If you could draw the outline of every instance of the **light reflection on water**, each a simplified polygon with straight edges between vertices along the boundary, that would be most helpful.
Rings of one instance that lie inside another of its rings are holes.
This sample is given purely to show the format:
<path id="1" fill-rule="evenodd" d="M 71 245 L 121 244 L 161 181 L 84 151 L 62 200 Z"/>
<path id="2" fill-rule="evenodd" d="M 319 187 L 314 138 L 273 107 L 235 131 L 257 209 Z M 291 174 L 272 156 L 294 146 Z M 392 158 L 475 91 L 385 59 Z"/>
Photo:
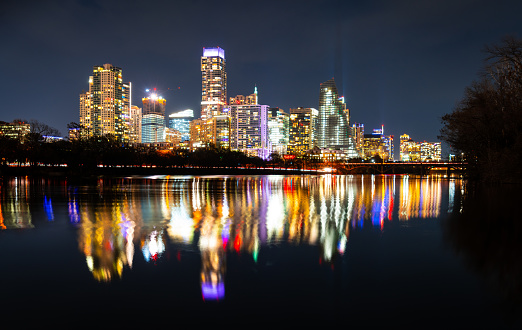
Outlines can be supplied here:
<path id="1" fill-rule="evenodd" d="M 455 196 L 463 195 L 465 187 L 460 179 L 447 180 L 437 176 L 427 177 L 397 176 L 346 176 L 324 175 L 320 176 L 253 176 L 221 177 L 177 177 L 161 176 L 150 178 L 99 179 L 96 187 L 62 184 L 66 196 L 69 221 L 77 227 L 79 249 L 83 253 L 87 267 L 97 281 L 109 281 L 122 277 L 125 269 L 131 270 L 136 253 L 140 253 L 145 261 L 151 263 L 159 263 L 167 251 L 168 242 L 180 244 L 189 250 L 197 248 L 201 256 L 200 282 L 203 300 L 225 299 L 226 256 L 231 253 L 250 255 L 256 263 L 262 246 L 287 242 L 298 245 L 315 245 L 321 247 L 321 262 L 328 262 L 345 252 L 351 231 L 369 227 L 383 230 L 386 221 L 406 222 L 415 218 L 437 218 L 441 213 L 450 211 L 461 203 Z M 2 189 L 0 208 L 0 228 L 33 228 L 29 206 L 32 202 L 30 189 L 40 189 L 44 196 L 42 207 L 48 220 L 54 220 L 52 198 L 45 195 L 46 181 L 29 184 L 29 178 L 15 178 L 7 183 L 11 189 Z M 443 202 L 443 189 L 449 192 Z"/>

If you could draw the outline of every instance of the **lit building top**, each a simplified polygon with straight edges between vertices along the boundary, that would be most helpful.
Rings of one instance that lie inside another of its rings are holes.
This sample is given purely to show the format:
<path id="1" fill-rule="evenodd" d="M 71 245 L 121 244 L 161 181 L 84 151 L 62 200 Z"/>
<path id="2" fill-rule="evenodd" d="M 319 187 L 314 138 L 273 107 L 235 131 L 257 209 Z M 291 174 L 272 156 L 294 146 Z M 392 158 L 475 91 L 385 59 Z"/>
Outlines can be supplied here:
<path id="1" fill-rule="evenodd" d="M 219 47 L 214 47 L 212 48 L 203 48 L 203 56 L 206 57 L 219 57 L 223 59 L 225 59 L 225 50 Z"/>
<path id="2" fill-rule="evenodd" d="M 193 118 L 194 116 L 194 111 L 190 109 L 186 109 L 169 115 L 169 118 Z"/>
<path id="3" fill-rule="evenodd" d="M 227 84 L 226 63 L 223 49 L 218 47 L 214 48 L 203 48 L 203 55 L 201 59 L 202 87 L 201 102 L 201 119 L 207 119 L 211 118 L 214 116 L 221 115 L 225 106 L 227 103 Z"/>

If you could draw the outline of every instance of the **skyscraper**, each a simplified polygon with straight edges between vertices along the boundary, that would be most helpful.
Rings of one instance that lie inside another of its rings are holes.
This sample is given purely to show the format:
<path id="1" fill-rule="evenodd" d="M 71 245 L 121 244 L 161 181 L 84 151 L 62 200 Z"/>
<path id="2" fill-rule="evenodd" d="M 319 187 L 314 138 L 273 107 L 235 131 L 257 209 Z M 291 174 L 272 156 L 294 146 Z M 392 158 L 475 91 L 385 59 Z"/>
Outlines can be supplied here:
<path id="1" fill-rule="evenodd" d="M 317 120 L 318 111 L 314 108 L 307 108 L 300 107 L 296 108 L 290 108 L 290 115 L 289 140 L 287 150 L 288 153 L 296 155 L 304 155 L 306 151 L 312 149 L 313 147 L 315 137 L 314 130 L 315 124 Z"/>
<path id="2" fill-rule="evenodd" d="M 316 139 L 315 146 L 322 148 L 338 149 L 346 151 L 349 158 L 357 156 L 353 140 L 350 136 L 349 119 L 349 112 L 344 101 L 344 97 L 340 96 L 337 89 L 334 78 L 320 84 L 320 88 L 318 118 L 316 126 Z"/>
<path id="3" fill-rule="evenodd" d="M 142 119 L 142 143 L 148 143 L 165 142 L 165 112 L 166 100 L 152 91 L 148 97 L 142 99 L 143 104 Z"/>
<path id="4" fill-rule="evenodd" d="M 205 120 L 222 114 L 224 106 L 227 104 L 227 77 L 226 70 L 225 51 L 219 47 L 213 48 L 203 48 L 203 55 L 201 59 L 202 87 L 201 110 L 201 119 Z"/>
<path id="5" fill-rule="evenodd" d="M 349 118 L 346 117 L 346 106 L 343 99 L 339 95 L 334 79 L 333 78 L 320 84 L 319 109 L 318 119 L 316 129 L 317 134 L 316 139 L 316 145 L 321 148 L 341 149 L 339 148 L 348 144 L 349 131 L 348 130 L 348 124 Z"/>
<path id="6" fill-rule="evenodd" d="M 105 64 L 102 66 L 93 66 L 93 75 L 89 77 L 89 91 L 80 94 L 80 123 L 87 132 L 87 136 L 96 136 L 110 134 L 115 135 L 119 140 L 128 141 L 129 137 L 128 132 L 128 114 L 130 110 L 130 83 L 124 84 L 122 78 L 122 69 L 109 64 Z"/>

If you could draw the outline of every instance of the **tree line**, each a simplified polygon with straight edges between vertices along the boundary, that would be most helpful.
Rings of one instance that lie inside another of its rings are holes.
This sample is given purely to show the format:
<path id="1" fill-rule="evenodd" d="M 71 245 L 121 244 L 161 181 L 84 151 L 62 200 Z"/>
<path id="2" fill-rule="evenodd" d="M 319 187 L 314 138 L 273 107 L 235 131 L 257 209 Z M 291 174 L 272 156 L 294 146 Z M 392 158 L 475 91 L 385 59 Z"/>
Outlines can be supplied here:
<path id="1" fill-rule="evenodd" d="M 512 37 L 507 37 L 498 45 L 486 46 L 485 51 L 485 61 L 483 69 L 480 73 L 479 78 L 466 88 L 464 96 L 452 112 L 443 116 L 442 121 L 443 126 L 439 138 L 447 142 L 454 151 L 463 155 L 468 164 L 468 173 L 470 177 L 479 181 L 496 182 L 522 182 L 522 41 Z"/>
<path id="2" fill-rule="evenodd" d="M 96 136 L 69 141 L 65 140 L 46 142 L 42 134 L 30 133 L 23 138 L 15 139 L 0 135 L 0 159 L 3 166 L 10 164 L 28 164 L 32 166 L 41 165 L 55 166 L 65 164 L 71 169 L 80 168 L 86 169 L 94 168 L 99 165 L 110 166 L 142 166 L 175 167 L 193 166 L 202 167 L 261 167 L 269 164 L 276 165 L 280 158 L 274 157 L 266 161 L 258 157 L 248 156 L 242 152 L 219 148 L 211 145 L 204 148 L 199 148 L 194 151 L 179 148 L 160 150 L 152 146 L 140 145 L 134 145 L 120 141 L 113 135 Z"/>

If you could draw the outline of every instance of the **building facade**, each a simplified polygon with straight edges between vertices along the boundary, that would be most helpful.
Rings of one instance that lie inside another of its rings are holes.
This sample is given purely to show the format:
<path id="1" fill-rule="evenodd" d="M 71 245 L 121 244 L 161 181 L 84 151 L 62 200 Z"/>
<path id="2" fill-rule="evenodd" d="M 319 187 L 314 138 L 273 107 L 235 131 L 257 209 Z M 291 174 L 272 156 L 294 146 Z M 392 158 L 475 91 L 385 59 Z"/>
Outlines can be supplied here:
<path id="1" fill-rule="evenodd" d="M 270 143 L 272 148 L 272 152 L 276 152 L 280 155 L 284 155 L 287 154 L 287 148 L 289 141 L 289 115 L 281 109 L 276 107 L 277 108 L 268 108 L 268 135 Z"/>
<path id="2" fill-rule="evenodd" d="M 30 124 L 22 121 L 17 121 L 9 123 L 0 121 L 0 136 L 4 136 L 9 138 L 22 140 L 30 131 Z"/>
<path id="3" fill-rule="evenodd" d="M 147 114 L 142 116 L 142 138 L 141 143 L 152 143 L 165 142 L 165 120 L 164 116 L 157 114 L 151 113 L 153 114 Z"/>
<path id="4" fill-rule="evenodd" d="M 236 95 L 235 97 L 231 97 L 229 103 L 231 105 L 252 105 L 259 104 L 257 88 L 257 85 L 254 89 L 254 93 L 246 96 L 242 95 Z"/>
<path id="5" fill-rule="evenodd" d="M 291 108 L 289 118 L 289 140 L 287 148 L 287 153 L 295 155 L 305 155 L 307 150 L 313 149 L 315 134 L 315 124 L 317 120 L 318 112 L 316 108 L 307 108 L 299 107 L 297 108 Z"/>
<path id="6" fill-rule="evenodd" d="M 181 133 L 181 142 L 190 141 L 190 123 L 194 118 L 194 111 L 190 109 L 185 110 L 170 114 L 169 116 L 168 123 L 168 127 L 176 130 Z"/>
<path id="7" fill-rule="evenodd" d="M 206 140 L 206 132 L 204 122 L 205 121 L 200 118 L 196 119 L 195 119 L 190 122 L 190 141 L 189 148 L 192 150 L 198 148 L 204 147 L 207 145 Z"/>
<path id="8" fill-rule="evenodd" d="M 166 100 L 155 93 L 151 93 L 148 97 L 142 98 L 143 107 L 142 114 L 142 143 L 150 143 L 165 142 L 165 129 L 166 125 L 165 120 L 165 114 Z"/>
<path id="9" fill-rule="evenodd" d="M 142 109 L 138 107 L 133 105 L 130 109 L 129 116 L 129 142 L 134 143 L 140 143 L 142 139 Z"/>
<path id="10" fill-rule="evenodd" d="M 374 129 L 372 134 L 365 134 L 363 142 L 363 158 L 369 158 L 373 157 L 378 156 L 385 161 L 394 161 L 394 152 L 393 135 L 388 136 L 384 135 L 384 129 L 382 126 L 381 129 Z"/>
<path id="11" fill-rule="evenodd" d="M 441 160 L 441 142 L 415 142 L 408 134 L 404 134 L 400 136 L 400 161 L 410 162 L 439 161 Z"/>
<path id="12" fill-rule="evenodd" d="M 230 142 L 230 148 L 233 150 L 238 150 L 250 155 L 254 155 L 266 159 L 269 157 L 271 151 L 270 142 L 268 135 L 268 105 L 231 105 L 229 112 L 231 125 Z"/>
<path id="13" fill-rule="evenodd" d="M 442 157 L 442 153 L 441 144 L 440 142 L 429 142 L 423 141 L 421 144 L 421 161 L 441 161 Z"/>
<path id="14" fill-rule="evenodd" d="M 316 135 L 314 145 L 320 148 L 324 148 L 344 150 L 349 158 L 357 157 L 357 153 L 352 139 L 350 135 L 349 118 L 349 112 L 344 101 L 344 97 L 339 95 L 334 78 L 320 84 L 319 105 L 317 122 L 316 127 Z"/>
<path id="15" fill-rule="evenodd" d="M 364 145 L 364 124 L 362 124 L 354 123 L 351 128 L 351 135 L 353 139 L 358 156 L 359 157 L 363 157 L 364 155 L 363 149 Z"/>
<path id="16" fill-rule="evenodd" d="M 109 64 L 105 64 L 102 66 L 93 66 L 93 75 L 89 77 L 89 91 L 80 94 L 80 123 L 83 129 L 87 130 L 87 136 L 97 136 L 109 134 L 115 135 L 117 139 L 124 141 L 129 141 L 128 125 L 128 121 L 131 102 L 131 87 L 130 83 L 124 84 L 122 78 L 122 69 Z"/>
<path id="17" fill-rule="evenodd" d="M 214 48 L 203 48 L 203 55 L 201 59 L 202 87 L 201 110 L 201 119 L 205 120 L 217 115 L 223 115 L 223 110 L 227 103 L 227 79 L 226 68 L 225 51 L 219 47 Z"/>

